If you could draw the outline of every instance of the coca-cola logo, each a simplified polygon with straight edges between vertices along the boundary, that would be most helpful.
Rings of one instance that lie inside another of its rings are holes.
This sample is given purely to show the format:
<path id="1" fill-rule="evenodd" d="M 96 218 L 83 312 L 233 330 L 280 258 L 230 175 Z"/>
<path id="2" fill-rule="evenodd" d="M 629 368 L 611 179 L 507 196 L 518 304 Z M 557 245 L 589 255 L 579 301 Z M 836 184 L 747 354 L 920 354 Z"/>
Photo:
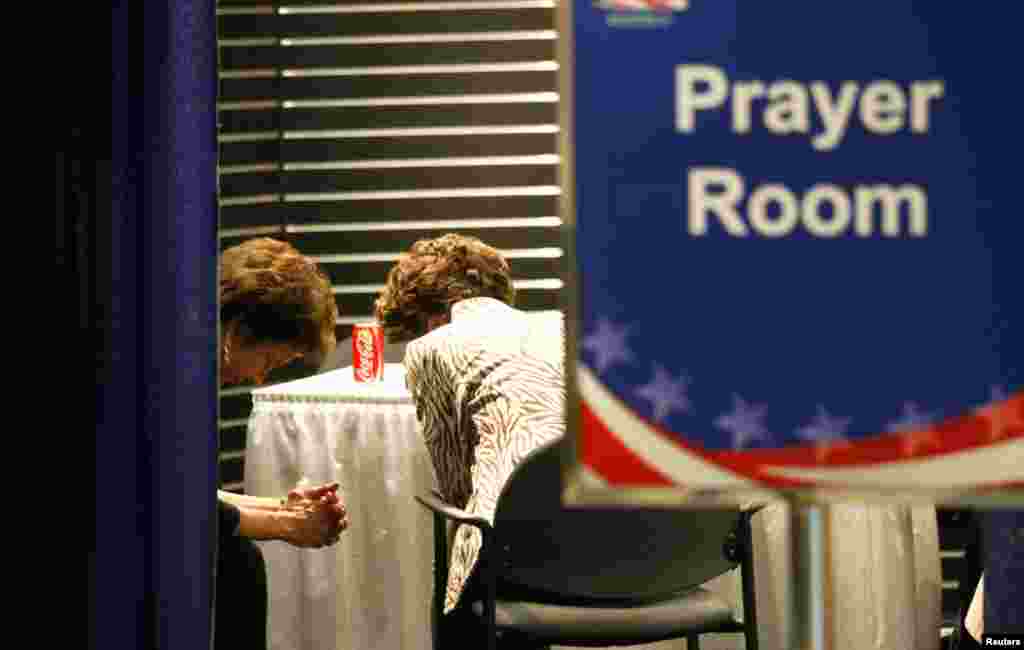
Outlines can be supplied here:
<path id="1" fill-rule="evenodd" d="M 373 366 L 374 348 L 373 334 L 368 330 L 359 330 L 356 335 L 356 348 L 358 356 L 356 370 L 360 377 L 367 380 L 373 377 L 374 370 Z"/>

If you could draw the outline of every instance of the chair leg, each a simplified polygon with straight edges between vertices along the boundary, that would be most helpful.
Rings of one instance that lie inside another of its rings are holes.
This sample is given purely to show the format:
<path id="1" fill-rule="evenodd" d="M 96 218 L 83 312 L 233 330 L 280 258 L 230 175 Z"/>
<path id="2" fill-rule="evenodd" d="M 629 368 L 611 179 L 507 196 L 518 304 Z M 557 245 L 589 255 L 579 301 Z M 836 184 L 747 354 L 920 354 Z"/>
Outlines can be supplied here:
<path id="1" fill-rule="evenodd" d="M 496 572 L 497 568 L 494 559 L 495 551 L 490 529 L 483 529 L 482 534 L 482 542 L 478 563 L 484 588 L 484 600 L 483 615 L 486 632 L 486 650 L 497 650 L 496 601 L 497 593 Z"/>
<path id="2" fill-rule="evenodd" d="M 700 644 L 699 638 L 699 634 L 688 634 L 686 637 L 686 646 L 687 650 L 699 650 Z"/>
<path id="3" fill-rule="evenodd" d="M 743 628 L 745 650 L 758 650 L 755 579 L 752 531 L 752 519 L 754 512 L 749 511 L 741 513 L 740 532 L 741 560 L 740 564 L 744 615 Z"/>

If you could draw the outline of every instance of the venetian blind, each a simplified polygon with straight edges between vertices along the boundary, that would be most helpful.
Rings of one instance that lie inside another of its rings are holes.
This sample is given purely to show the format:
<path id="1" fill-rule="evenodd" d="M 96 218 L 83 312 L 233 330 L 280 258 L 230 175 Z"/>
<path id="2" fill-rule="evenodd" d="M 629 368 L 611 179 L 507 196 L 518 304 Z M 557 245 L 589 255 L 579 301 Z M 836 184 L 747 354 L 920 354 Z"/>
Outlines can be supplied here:
<path id="1" fill-rule="evenodd" d="M 329 273 L 339 307 L 338 346 L 347 347 L 352 324 L 370 317 L 373 301 L 391 265 L 415 240 L 453 232 L 476 236 L 502 250 L 510 260 L 523 310 L 546 310 L 559 308 L 560 274 L 558 116 L 555 10 L 554 0 L 500 0 L 315 3 L 304 1 L 285 3 L 221 0 L 218 7 L 219 53 L 220 241 L 223 248 L 253 236 L 266 235 L 286 239 L 319 261 Z M 250 388 L 234 388 L 221 391 L 221 477 L 226 489 L 241 489 L 247 417 L 251 406 Z M 271 381 L 292 379 L 315 370 L 299 366 L 280 370 Z"/>

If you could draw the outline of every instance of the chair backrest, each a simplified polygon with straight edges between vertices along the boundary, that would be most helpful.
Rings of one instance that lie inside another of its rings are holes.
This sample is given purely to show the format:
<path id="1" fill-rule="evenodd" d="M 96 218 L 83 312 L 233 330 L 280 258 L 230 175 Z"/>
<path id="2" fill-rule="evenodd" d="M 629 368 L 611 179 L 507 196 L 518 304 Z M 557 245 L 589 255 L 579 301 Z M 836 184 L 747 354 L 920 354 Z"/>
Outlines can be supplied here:
<path id="1" fill-rule="evenodd" d="M 739 509 L 683 510 L 566 508 L 561 502 L 561 456 L 564 439 L 536 449 L 518 465 L 499 496 L 494 522 L 496 538 L 502 547 L 499 574 L 504 581 L 566 600 L 609 601 L 653 601 L 701 584 L 736 566 L 725 557 L 723 548 L 729 534 L 735 530 L 740 516 Z"/>

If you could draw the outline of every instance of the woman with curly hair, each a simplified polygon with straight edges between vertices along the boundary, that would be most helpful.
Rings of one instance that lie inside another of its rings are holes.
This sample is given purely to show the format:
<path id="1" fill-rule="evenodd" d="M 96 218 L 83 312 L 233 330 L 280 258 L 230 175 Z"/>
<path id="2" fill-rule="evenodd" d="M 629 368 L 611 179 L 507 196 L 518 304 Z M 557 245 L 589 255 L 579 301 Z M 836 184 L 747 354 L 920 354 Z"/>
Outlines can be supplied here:
<path id="1" fill-rule="evenodd" d="M 450 234 L 434 239 L 417 241 L 389 272 L 387 282 L 376 303 L 376 315 L 389 342 L 408 342 L 405 354 L 406 381 L 415 402 L 420 423 L 444 500 L 474 515 L 493 521 L 497 497 L 515 467 L 531 450 L 564 435 L 564 328 L 560 313 L 527 313 L 514 308 L 515 292 L 508 263 L 500 252 L 476 238 Z M 479 588 L 473 575 L 481 543 L 479 530 L 466 526 L 453 532 L 441 640 L 458 638 L 459 628 L 476 623 L 468 605 L 475 597 L 463 595 Z"/>
<path id="2" fill-rule="evenodd" d="M 302 255 L 288 243 L 261 237 L 224 250 L 220 262 L 220 381 L 222 386 L 245 382 L 262 383 L 268 373 L 302 356 L 318 362 L 334 348 L 337 307 L 327 278 L 312 260 Z M 337 496 L 337 483 L 308 489 L 295 489 L 281 499 L 247 496 L 218 490 L 219 530 L 215 635 L 217 648 L 266 648 L 267 596 L 265 566 L 261 552 L 252 540 L 279 540 L 298 547 L 319 548 L 334 544 L 348 524 L 345 511 Z"/>
<path id="3" fill-rule="evenodd" d="M 270 370 L 303 356 L 311 363 L 318 363 L 336 347 L 335 328 L 338 312 L 328 279 L 315 263 L 288 243 L 268 238 L 251 239 L 222 252 L 220 265 L 221 383 L 231 384 L 250 380 L 259 385 Z"/>
<path id="4" fill-rule="evenodd" d="M 407 342 L 420 337 L 449 320 L 451 308 L 457 301 L 470 298 L 489 297 L 511 306 L 515 300 L 515 290 L 512 282 L 508 263 L 499 252 L 475 238 L 450 234 L 438 238 L 417 241 L 388 274 L 387 285 L 376 302 L 376 313 L 389 342 Z"/>

